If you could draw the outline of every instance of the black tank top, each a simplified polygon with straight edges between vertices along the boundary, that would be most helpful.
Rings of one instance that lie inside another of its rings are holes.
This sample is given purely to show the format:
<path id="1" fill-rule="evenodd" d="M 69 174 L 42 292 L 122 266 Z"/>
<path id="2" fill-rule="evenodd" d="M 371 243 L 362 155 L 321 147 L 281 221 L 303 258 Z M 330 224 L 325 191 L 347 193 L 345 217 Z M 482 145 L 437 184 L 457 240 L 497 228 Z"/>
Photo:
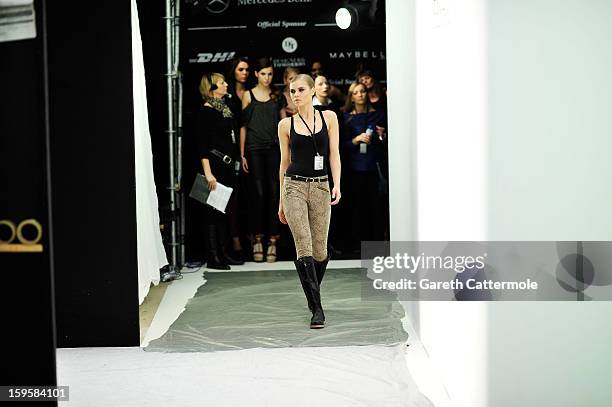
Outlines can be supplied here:
<path id="1" fill-rule="evenodd" d="M 262 102 L 256 99 L 252 90 L 249 90 L 251 101 L 242 113 L 247 129 L 247 137 L 245 143 L 245 151 L 249 151 L 265 149 L 274 149 L 278 150 L 278 133 L 279 111 L 280 109 L 278 100 L 269 99 L 268 101 Z"/>
<path id="2" fill-rule="evenodd" d="M 323 169 L 319 170 L 314 170 L 314 158 L 316 154 L 314 144 L 310 134 L 306 135 L 300 134 L 295 131 L 294 124 L 294 117 L 291 115 L 290 141 L 291 162 L 285 174 L 292 175 L 298 175 L 306 177 L 315 177 L 327 175 L 329 148 L 329 141 L 326 123 L 322 112 L 319 112 L 322 122 L 322 129 L 314 134 L 316 145 L 319 155 L 323 156 Z"/>

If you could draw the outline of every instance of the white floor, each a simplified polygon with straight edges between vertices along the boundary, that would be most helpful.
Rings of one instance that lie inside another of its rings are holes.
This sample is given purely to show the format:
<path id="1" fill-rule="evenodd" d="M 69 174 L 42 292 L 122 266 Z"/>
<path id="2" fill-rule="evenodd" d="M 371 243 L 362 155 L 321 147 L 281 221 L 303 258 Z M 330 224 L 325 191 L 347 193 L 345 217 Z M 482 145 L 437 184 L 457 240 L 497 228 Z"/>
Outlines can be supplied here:
<path id="1" fill-rule="evenodd" d="M 409 334 L 408 343 L 394 347 L 366 346 L 266 349 L 197 353 L 168 353 L 146 352 L 139 348 L 89 348 L 57 349 L 58 384 L 70 386 L 70 401 L 65 406 L 167 406 L 239 406 L 247 404 L 251 406 L 331 406 L 338 407 L 415 406 L 419 407 L 432 405 L 421 395 L 425 396 L 437 407 L 452 406 L 447 392 L 433 368 L 425 350 L 408 319 L 403 318 L 404 327 Z M 141 346 L 146 347 L 148 343 L 164 334 L 184 309 L 186 303 L 203 283 L 202 270 L 183 270 L 183 279 L 174 281 L 167 289 Z M 294 267 L 292 262 L 278 262 L 274 264 L 250 263 L 221 272 L 246 272 L 254 270 L 290 269 Z M 332 274 L 334 268 L 360 268 L 360 260 L 337 260 L 329 263 L 328 272 Z"/>

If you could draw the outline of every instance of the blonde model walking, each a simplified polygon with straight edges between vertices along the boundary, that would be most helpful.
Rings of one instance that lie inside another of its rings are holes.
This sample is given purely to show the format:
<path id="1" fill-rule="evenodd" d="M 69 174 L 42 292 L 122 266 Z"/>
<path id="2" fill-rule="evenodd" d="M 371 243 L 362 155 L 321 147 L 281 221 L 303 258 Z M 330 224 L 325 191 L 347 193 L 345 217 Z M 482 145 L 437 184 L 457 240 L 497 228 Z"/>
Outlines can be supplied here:
<path id="1" fill-rule="evenodd" d="M 297 113 L 280 121 L 278 128 L 281 157 L 279 173 L 281 196 L 278 213 L 280 221 L 284 224 L 288 224 L 295 242 L 297 260 L 294 262 L 312 315 L 310 328 L 324 328 L 325 318 L 321 303 L 320 287 L 328 262 L 327 243 L 331 210 L 331 205 L 336 205 L 341 199 L 340 183 L 341 165 L 339 151 L 339 136 L 337 115 L 331 111 L 319 111 L 314 108 L 312 102 L 315 92 L 313 78 L 302 74 L 293 79 L 290 84 L 290 96 L 297 109 Z M 333 187 L 330 192 L 328 178 L 328 161 L 333 181 Z"/>

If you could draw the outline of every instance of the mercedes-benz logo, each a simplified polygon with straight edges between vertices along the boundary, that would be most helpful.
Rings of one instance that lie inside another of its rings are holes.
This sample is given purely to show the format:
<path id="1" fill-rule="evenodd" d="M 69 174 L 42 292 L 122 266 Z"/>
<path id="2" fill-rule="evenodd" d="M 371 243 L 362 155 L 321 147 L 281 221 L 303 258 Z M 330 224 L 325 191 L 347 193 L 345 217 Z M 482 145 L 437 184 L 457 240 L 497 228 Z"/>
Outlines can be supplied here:
<path id="1" fill-rule="evenodd" d="M 220 13 L 224 12 L 229 7 L 230 1 L 231 0 L 210 0 L 207 4 L 206 8 L 209 12 L 217 14 Z"/>

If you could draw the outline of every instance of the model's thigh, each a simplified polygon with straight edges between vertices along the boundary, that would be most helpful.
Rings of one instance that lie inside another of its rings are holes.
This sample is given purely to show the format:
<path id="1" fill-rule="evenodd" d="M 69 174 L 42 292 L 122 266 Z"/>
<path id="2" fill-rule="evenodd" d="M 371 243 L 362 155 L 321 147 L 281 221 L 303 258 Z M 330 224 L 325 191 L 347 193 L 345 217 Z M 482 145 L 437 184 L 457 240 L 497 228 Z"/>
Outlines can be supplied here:
<path id="1" fill-rule="evenodd" d="M 294 239 L 296 249 L 297 257 L 312 256 L 312 240 L 309 222 L 307 198 L 307 185 L 306 183 L 285 178 L 283 184 L 283 189 L 281 197 L 283 204 L 284 214 Z"/>
<path id="2" fill-rule="evenodd" d="M 327 256 L 327 243 L 331 212 L 331 208 L 330 201 L 331 201 L 329 185 L 327 182 L 313 183 L 310 191 L 309 208 L 308 214 L 310 229 L 312 235 L 313 257 L 318 261 L 324 260 Z"/>

